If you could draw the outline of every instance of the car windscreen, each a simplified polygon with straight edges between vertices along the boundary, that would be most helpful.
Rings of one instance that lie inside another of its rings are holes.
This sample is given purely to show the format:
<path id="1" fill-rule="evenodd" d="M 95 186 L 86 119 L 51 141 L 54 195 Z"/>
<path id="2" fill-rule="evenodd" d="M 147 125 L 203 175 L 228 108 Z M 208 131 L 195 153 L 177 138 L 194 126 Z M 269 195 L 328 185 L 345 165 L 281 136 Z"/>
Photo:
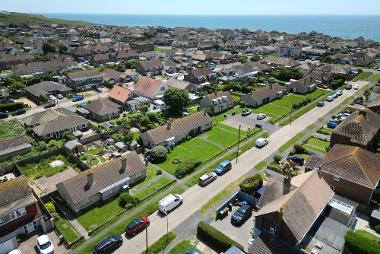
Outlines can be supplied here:
<path id="1" fill-rule="evenodd" d="M 130 230 L 142 224 L 143 224 L 144 221 L 140 218 L 135 220 L 134 221 L 129 224 L 128 223 L 127 229 Z"/>
<path id="2" fill-rule="evenodd" d="M 45 249 L 49 247 L 50 247 L 51 243 L 49 242 L 47 242 L 45 243 L 41 245 L 40 244 L 40 249 Z"/>

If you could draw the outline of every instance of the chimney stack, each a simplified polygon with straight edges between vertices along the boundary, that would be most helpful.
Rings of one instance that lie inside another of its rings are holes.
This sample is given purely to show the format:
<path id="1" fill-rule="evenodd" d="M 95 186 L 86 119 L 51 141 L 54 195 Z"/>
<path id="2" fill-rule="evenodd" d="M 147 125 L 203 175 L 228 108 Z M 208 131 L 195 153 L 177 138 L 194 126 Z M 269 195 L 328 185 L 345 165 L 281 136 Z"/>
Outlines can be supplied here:
<path id="1" fill-rule="evenodd" d="M 87 174 L 87 186 L 90 187 L 94 184 L 94 176 L 92 171 L 88 171 Z"/>
<path id="2" fill-rule="evenodd" d="M 172 125 L 171 121 L 168 121 L 167 125 L 167 129 L 168 131 L 171 130 L 171 123 Z"/>
<path id="3" fill-rule="evenodd" d="M 120 174 L 122 174 L 126 171 L 127 167 L 127 161 L 126 157 L 122 157 L 121 160 L 121 165 Z"/>
<path id="4" fill-rule="evenodd" d="M 284 180 L 283 181 L 284 186 L 283 191 L 283 195 L 285 195 L 289 193 L 291 188 L 291 177 L 289 176 L 285 176 Z"/>

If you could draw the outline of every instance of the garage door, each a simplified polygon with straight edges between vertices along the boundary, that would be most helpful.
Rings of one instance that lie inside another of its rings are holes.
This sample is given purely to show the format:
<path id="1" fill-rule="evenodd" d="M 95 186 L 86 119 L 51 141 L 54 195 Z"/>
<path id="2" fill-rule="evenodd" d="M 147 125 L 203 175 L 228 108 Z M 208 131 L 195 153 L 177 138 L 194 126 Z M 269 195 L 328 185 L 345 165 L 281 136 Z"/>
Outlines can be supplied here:
<path id="1" fill-rule="evenodd" d="M 12 250 L 17 248 L 18 246 L 16 238 L 13 238 L 9 239 L 9 240 L 2 243 L 0 243 L 0 254 L 6 254 Z"/>

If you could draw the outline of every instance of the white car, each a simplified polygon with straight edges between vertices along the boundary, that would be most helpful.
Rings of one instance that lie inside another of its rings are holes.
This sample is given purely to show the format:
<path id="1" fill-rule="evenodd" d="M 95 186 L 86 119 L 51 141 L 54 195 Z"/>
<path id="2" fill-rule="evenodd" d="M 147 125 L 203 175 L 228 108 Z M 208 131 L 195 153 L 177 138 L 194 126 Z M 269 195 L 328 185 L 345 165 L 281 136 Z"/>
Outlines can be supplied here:
<path id="1" fill-rule="evenodd" d="M 261 148 L 267 145 L 268 144 L 268 140 L 264 138 L 260 138 L 256 140 L 256 147 Z"/>
<path id="2" fill-rule="evenodd" d="M 42 235 L 37 238 L 37 249 L 38 249 L 40 254 L 54 254 L 54 246 L 53 244 L 47 235 Z"/>
<path id="3" fill-rule="evenodd" d="M 257 116 L 257 120 L 262 120 L 266 118 L 267 117 L 266 114 L 258 114 Z"/>
<path id="4" fill-rule="evenodd" d="M 353 86 L 354 91 L 355 90 L 359 90 L 359 86 L 357 84 Z"/>
<path id="5" fill-rule="evenodd" d="M 334 97 L 332 96 L 328 96 L 327 99 L 328 102 L 332 102 L 334 99 Z"/>
<path id="6" fill-rule="evenodd" d="M 217 178 L 217 174 L 213 172 L 209 173 L 207 173 L 203 175 L 199 178 L 199 185 L 201 186 L 205 186 L 212 182 L 213 181 Z"/>
<path id="7" fill-rule="evenodd" d="M 53 95 L 49 95 L 49 99 L 52 100 L 57 100 L 57 98 Z"/>
<path id="8" fill-rule="evenodd" d="M 11 251 L 7 254 L 22 254 L 22 253 L 19 249 L 15 249 Z"/>

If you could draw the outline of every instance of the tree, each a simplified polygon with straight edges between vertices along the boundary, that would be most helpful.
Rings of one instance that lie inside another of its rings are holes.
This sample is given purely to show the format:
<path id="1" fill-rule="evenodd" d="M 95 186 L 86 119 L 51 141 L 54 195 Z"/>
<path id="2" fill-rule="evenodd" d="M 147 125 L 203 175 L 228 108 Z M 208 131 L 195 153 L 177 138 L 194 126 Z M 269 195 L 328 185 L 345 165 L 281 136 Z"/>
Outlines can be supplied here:
<path id="1" fill-rule="evenodd" d="M 157 146 L 152 149 L 150 155 L 151 153 L 151 157 L 153 161 L 153 162 L 157 163 L 164 162 L 166 160 L 168 151 L 165 147 L 161 146 Z"/>
<path id="2" fill-rule="evenodd" d="M 263 179 L 262 175 L 258 174 L 253 175 L 255 176 L 250 176 L 244 179 L 242 183 L 239 186 L 242 191 L 250 195 L 254 195 L 254 194 L 263 184 Z"/>
<path id="3" fill-rule="evenodd" d="M 65 54 L 66 53 L 68 49 L 65 45 L 61 44 L 58 46 L 58 52 L 61 54 Z"/>
<path id="4" fill-rule="evenodd" d="M 297 169 L 295 165 L 292 161 L 284 160 L 281 163 L 281 169 L 284 175 L 288 178 L 290 178 L 296 175 L 297 173 Z"/>
<path id="5" fill-rule="evenodd" d="M 135 197 L 128 193 L 122 193 L 120 196 L 119 201 L 119 205 L 124 208 L 128 207 L 126 206 L 131 206 L 133 207 L 137 205 L 140 201 L 139 198 Z"/>
<path id="6" fill-rule="evenodd" d="M 170 88 L 165 91 L 164 96 L 164 101 L 171 111 L 177 113 L 181 113 L 186 107 L 190 105 L 191 101 L 188 92 L 184 90 L 176 88 Z"/>
<path id="7" fill-rule="evenodd" d="M 40 94 L 39 99 L 42 103 L 45 103 L 49 100 L 47 95 L 45 94 Z"/>
<path id="8" fill-rule="evenodd" d="M 50 52 L 51 53 L 55 53 L 56 51 L 56 50 L 55 46 L 49 43 L 44 43 L 42 47 L 42 49 L 45 55 L 46 54 Z"/>
<path id="9" fill-rule="evenodd" d="M 72 132 L 68 131 L 66 131 L 64 132 L 62 137 L 67 140 L 74 140 L 75 138 L 75 137 Z"/>

